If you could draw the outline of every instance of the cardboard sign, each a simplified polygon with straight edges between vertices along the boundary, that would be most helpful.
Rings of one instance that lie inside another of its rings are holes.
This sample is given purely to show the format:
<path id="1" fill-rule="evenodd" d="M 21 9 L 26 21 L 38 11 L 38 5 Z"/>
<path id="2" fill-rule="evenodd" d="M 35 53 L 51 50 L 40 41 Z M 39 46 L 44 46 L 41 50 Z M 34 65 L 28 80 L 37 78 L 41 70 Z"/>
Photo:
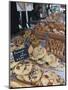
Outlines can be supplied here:
<path id="1" fill-rule="evenodd" d="M 14 60 L 17 61 L 25 59 L 29 57 L 28 50 L 27 48 L 23 48 L 18 50 L 13 51 Z"/>

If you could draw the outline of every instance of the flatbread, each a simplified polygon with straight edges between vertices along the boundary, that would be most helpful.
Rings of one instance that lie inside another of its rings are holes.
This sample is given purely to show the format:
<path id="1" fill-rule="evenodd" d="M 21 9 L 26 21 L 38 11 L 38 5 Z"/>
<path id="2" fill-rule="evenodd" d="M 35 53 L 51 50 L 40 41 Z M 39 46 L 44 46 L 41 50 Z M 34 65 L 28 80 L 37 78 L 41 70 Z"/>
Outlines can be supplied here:
<path id="1" fill-rule="evenodd" d="M 36 64 L 32 69 L 32 70 L 28 75 L 24 75 L 23 77 L 25 81 L 33 84 L 35 83 L 41 78 L 42 74 L 41 70 L 40 69 Z"/>
<path id="2" fill-rule="evenodd" d="M 17 75 L 22 75 L 29 74 L 31 71 L 32 67 L 32 63 L 28 61 L 26 62 L 20 63 L 14 68 L 13 72 Z"/>
<path id="3" fill-rule="evenodd" d="M 17 65 L 16 66 L 13 71 L 13 73 L 15 73 L 17 75 L 22 75 L 25 67 L 25 64 L 20 63 Z"/>

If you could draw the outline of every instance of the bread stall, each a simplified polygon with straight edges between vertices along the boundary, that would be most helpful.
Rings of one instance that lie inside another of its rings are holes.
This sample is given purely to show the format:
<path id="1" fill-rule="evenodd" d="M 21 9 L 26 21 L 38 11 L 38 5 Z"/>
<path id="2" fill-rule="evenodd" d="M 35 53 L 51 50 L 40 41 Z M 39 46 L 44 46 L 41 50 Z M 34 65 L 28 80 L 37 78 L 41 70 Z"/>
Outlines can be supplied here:
<path id="1" fill-rule="evenodd" d="M 42 19 L 38 22 L 37 23 L 32 29 L 26 29 L 22 31 L 17 36 L 13 37 L 10 41 L 10 86 L 11 88 L 26 87 L 46 86 L 51 86 L 56 85 L 54 86 L 60 85 L 64 85 L 66 84 L 65 77 L 66 59 L 66 46 L 65 48 L 66 37 L 65 32 L 66 34 L 65 23 L 67 23 L 63 20 L 60 19 L 63 18 L 60 13 L 54 14 L 56 13 L 50 15 L 44 19 Z"/>

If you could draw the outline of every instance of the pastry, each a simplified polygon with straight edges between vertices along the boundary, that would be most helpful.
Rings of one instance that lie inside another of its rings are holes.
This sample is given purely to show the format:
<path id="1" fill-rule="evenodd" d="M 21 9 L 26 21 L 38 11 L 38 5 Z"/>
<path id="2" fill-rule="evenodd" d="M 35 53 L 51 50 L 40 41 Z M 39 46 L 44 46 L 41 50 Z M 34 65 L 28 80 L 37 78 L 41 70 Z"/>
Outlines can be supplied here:
<path id="1" fill-rule="evenodd" d="M 41 64 L 45 64 L 46 60 L 47 53 L 45 56 L 37 60 L 36 62 L 41 65 Z"/>
<path id="2" fill-rule="evenodd" d="M 28 75 L 24 75 L 23 77 L 26 83 L 27 82 L 34 84 L 40 79 L 42 75 L 42 71 L 40 69 L 36 64 L 35 66 L 33 66 L 32 70 Z"/>
<path id="3" fill-rule="evenodd" d="M 56 66 L 60 63 L 58 63 L 58 59 L 52 54 L 48 55 L 45 57 L 45 65 L 47 65 L 53 67 L 58 67 Z"/>
<path id="4" fill-rule="evenodd" d="M 37 60 L 45 56 L 43 55 L 46 55 L 46 51 L 45 48 L 44 48 L 39 45 L 38 47 L 34 48 L 33 53 L 31 58 L 34 60 Z"/>
<path id="5" fill-rule="evenodd" d="M 27 61 L 28 62 L 23 63 L 25 62 L 20 63 L 14 68 L 13 73 L 15 73 L 17 75 L 22 75 L 29 74 L 31 71 L 32 67 L 32 63 Z"/>
<path id="6" fill-rule="evenodd" d="M 24 63 L 20 63 L 17 65 L 16 66 L 13 70 L 13 74 L 14 73 L 17 75 L 22 75 L 25 67 L 25 64 Z"/>

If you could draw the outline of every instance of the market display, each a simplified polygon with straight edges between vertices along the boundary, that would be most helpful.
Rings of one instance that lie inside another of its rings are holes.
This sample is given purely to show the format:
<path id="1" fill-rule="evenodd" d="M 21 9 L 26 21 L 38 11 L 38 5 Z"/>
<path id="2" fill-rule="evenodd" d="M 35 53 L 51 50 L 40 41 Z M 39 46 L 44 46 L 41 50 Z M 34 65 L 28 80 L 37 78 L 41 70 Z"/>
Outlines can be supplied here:
<path id="1" fill-rule="evenodd" d="M 42 86 L 55 85 L 63 85 L 64 83 L 64 79 L 60 77 L 57 73 L 54 72 L 56 71 L 45 71 L 45 72 L 37 65 L 33 63 L 29 62 L 31 64 L 26 64 L 29 65 L 24 67 L 23 65 L 24 65 L 23 61 L 21 62 L 19 62 L 12 71 L 14 74 L 15 72 L 16 78 L 15 82 L 14 80 L 11 80 L 11 84 L 10 84 L 13 88 L 14 86 L 17 87 L 21 86 L 22 88 L 22 86 L 25 87 L 26 87 L 27 84 L 29 88 L 30 85 L 30 87 L 33 86 Z M 21 84 L 20 86 L 18 82 L 22 83 Z M 31 68 L 26 68 L 29 67 Z"/>
<path id="2" fill-rule="evenodd" d="M 59 22 L 59 20 L 58 19 L 60 14 L 53 14 L 44 19 L 47 22 L 41 22 L 35 25 L 35 26 L 32 31 L 31 29 L 23 31 L 22 32 L 22 33 L 12 39 L 10 43 L 10 53 L 14 54 L 13 55 L 13 60 L 11 57 L 10 60 L 10 87 L 12 88 L 21 87 L 25 87 L 42 86 L 46 86 L 61 85 L 65 85 L 65 54 L 65 24 L 63 22 Z M 62 75 L 60 74 L 61 72 L 62 74 Z M 18 57 L 18 61 L 17 59 Z"/>

